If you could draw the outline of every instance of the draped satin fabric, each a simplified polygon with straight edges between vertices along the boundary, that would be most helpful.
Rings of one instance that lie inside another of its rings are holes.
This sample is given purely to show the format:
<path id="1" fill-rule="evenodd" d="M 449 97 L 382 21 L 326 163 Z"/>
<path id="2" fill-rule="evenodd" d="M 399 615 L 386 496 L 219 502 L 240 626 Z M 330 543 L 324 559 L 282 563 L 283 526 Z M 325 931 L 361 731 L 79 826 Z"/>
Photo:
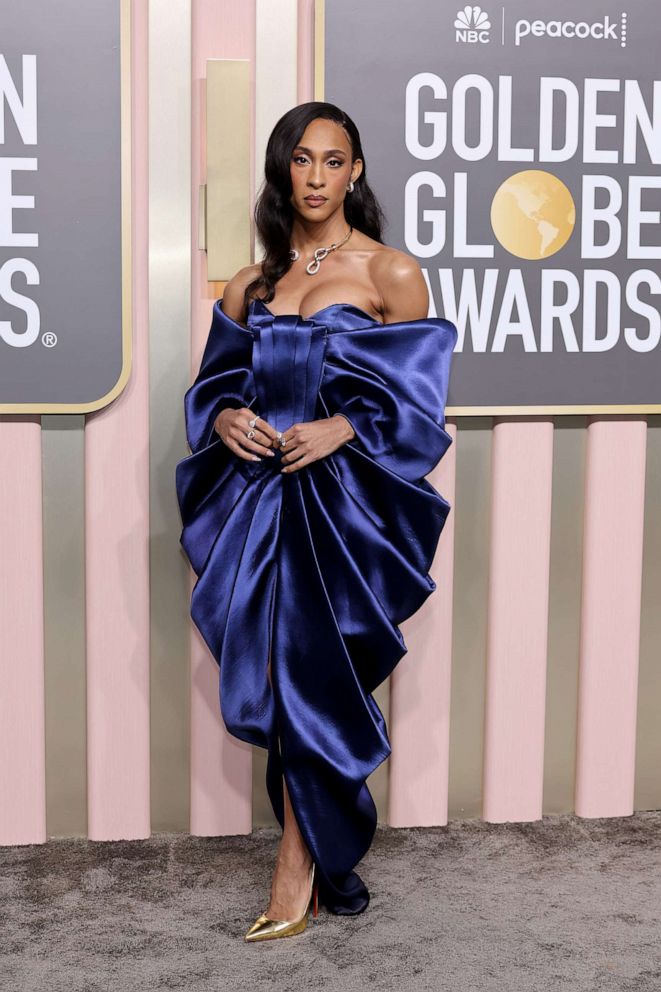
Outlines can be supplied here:
<path id="1" fill-rule="evenodd" d="M 407 649 L 397 625 L 417 611 L 436 586 L 428 572 L 451 505 L 425 479 L 453 441 L 444 428 L 447 391 L 457 332 L 454 323 L 439 317 L 383 325 L 354 304 L 333 304 L 309 316 L 275 315 L 259 299 L 250 303 L 246 328 L 224 313 L 221 299 L 214 304 L 211 328 L 198 376 L 183 398 L 190 454 L 176 466 L 176 487 L 183 526 L 181 542 L 197 577 L 191 600 L 191 616 L 219 666 L 220 711 L 229 734 L 268 750 L 266 782 L 275 817 L 284 829 L 283 774 L 301 833 L 317 866 L 320 899 L 334 914 L 360 914 L 369 904 L 369 891 L 354 868 L 371 846 L 378 815 L 365 780 L 391 753 L 386 724 L 372 693 L 390 674 Z M 237 457 L 213 430 L 216 416 L 225 407 L 249 407 L 283 433 L 295 423 L 344 414 L 357 435 L 331 454 L 293 472 L 280 474 L 282 452 L 258 462 Z"/>

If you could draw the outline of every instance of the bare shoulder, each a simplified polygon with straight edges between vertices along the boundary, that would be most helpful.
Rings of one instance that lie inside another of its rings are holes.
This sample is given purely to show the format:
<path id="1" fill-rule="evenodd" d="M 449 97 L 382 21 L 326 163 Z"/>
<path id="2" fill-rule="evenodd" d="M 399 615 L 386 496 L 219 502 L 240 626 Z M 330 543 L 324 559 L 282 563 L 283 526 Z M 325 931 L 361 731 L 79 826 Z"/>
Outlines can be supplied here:
<path id="1" fill-rule="evenodd" d="M 429 291 L 419 263 L 415 258 L 400 250 L 384 245 L 385 250 L 375 253 L 372 271 L 372 278 L 382 301 L 382 310 L 385 323 L 392 323 L 413 320 L 426 319 L 429 311 Z"/>
<path id="2" fill-rule="evenodd" d="M 257 263 L 242 268 L 227 282 L 222 297 L 223 302 L 222 309 L 234 321 L 245 324 L 247 315 L 244 303 L 244 295 L 246 287 L 261 273 L 261 264 Z"/>

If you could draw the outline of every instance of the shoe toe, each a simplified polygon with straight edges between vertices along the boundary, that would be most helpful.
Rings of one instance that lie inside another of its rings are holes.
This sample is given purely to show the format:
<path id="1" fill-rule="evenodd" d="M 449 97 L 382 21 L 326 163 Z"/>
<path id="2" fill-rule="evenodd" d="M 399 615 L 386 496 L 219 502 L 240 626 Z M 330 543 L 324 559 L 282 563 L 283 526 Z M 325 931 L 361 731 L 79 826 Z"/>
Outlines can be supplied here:
<path id="1" fill-rule="evenodd" d="M 265 925 L 271 922 L 265 914 L 261 914 L 255 921 L 245 935 L 245 939 L 248 940 L 252 938 L 259 933 L 265 928 Z"/>

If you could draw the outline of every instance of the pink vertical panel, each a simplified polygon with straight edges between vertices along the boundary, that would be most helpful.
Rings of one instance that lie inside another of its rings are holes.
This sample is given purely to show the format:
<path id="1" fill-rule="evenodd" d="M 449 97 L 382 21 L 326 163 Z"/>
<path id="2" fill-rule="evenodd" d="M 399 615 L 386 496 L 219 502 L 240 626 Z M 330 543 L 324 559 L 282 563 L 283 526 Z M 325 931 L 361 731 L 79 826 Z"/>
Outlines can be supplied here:
<path id="1" fill-rule="evenodd" d="M 625 417 L 614 419 L 589 418 L 584 511 L 584 543 L 577 741 L 576 814 L 587 817 L 624 816 L 633 812 L 641 600 L 647 420 Z"/>
<path id="2" fill-rule="evenodd" d="M 191 624 L 191 773 L 190 830 L 193 835 L 212 836 L 250 832 L 252 827 L 252 747 L 228 734 L 223 724 L 219 703 L 218 666 L 198 632 Z M 206 182 L 206 113 L 205 100 L 206 60 L 212 58 L 250 59 L 252 85 L 254 90 L 255 11 L 253 3 L 237 4 L 229 0 L 193 0 L 192 41 L 192 115 L 191 212 L 192 230 L 197 231 L 199 187 Z M 207 282 L 206 255 L 194 247 L 192 253 L 192 378 L 196 375 L 210 328 L 213 303 L 219 294 L 217 284 Z M 254 137 L 254 115 L 251 107 L 253 141 Z M 191 592 L 195 576 L 191 569 Z"/>
<path id="3" fill-rule="evenodd" d="M 0 520 L 0 845 L 40 843 L 46 841 L 43 585 L 41 427 L 39 416 L 0 416 Z"/>
<path id="4" fill-rule="evenodd" d="M 449 718 L 452 648 L 452 628 L 456 455 L 457 424 L 448 422 L 446 428 L 454 442 L 428 480 L 450 503 L 452 508 L 444 526 L 430 574 L 437 584 L 437 589 L 418 612 L 402 626 L 402 633 L 409 650 L 390 677 L 390 736 L 392 748 L 389 773 L 388 823 L 393 826 L 424 826 L 447 824 L 449 749 Z"/>
<path id="5" fill-rule="evenodd" d="M 99 840 L 143 838 L 150 835 L 150 747 L 149 696 L 150 652 L 149 623 L 149 475 L 148 290 L 148 120 L 147 105 L 148 55 L 147 4 L 133 3 L 132 7 L 132 202 L 133 368 L 127 387 L 111 405 L 87 418 L 85 437 L 86 477 L 87 702 L 88 710 L 88 796 L 89 838 Z"/>
<path id="6" fill-rule="evenodd" d="M 546 666 L 547 646 L 553 442 L 553 420 L 538 419 L 526 421 L 495 417 L 493 430 L 490 559 L 488 613 L 483 819 L 491 822 L 536 820 L 542 816 Z"/>

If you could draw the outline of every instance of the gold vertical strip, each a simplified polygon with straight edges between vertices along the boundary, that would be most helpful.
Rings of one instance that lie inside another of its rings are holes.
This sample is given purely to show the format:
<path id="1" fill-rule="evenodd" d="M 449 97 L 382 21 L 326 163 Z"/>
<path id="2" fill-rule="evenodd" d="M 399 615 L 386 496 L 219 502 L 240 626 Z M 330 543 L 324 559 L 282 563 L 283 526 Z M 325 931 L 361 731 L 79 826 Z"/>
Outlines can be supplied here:
<path id="1" fill-rule="evenodd" d="M 152 829 L 188 831 L 190 779 L 190 688 L 189 653 L 190 623 L 188 619 L 190 568 L 177 542 L 181 527 L 175 488 L 175 467 L 186 447 L 182 408 L 183 396 L 190 383 L 192 214 L 191 207 L 191 0 L 149 0 L 149 212 L 150 528 L 151 605 L 150 610 L 151 668 L 151 803 Z M 232 143 L 233 135 L 223 135 L 223 140 Z"/>
<path id="2" fill-rule="evenodd" d="M 658 511 L 661 504 L 661 416 L 649 416 L 647 431 L 647 473 L 645 495 L 645 521 L 642 589 L 641 637 L 636 738 L 636 761 L 634 795 L 634 810 L 656 810 L 661 808 L 661 733 L 659 729 L 659 700 L 661 696 L 661 666 L 659 662 L 659 645 L 661 641 L 661 612 L 658 607 L 661 600 L 661 515 Z"/>
<path id="3" fill-rule="evenodd" d="M 250 178 L 250 64 L 249 60 L 209 59 L 207 63 L 207 103 L 206 136 L 207 159 L 206 216 L 207 277 L 208 281 L 227 281 L 241 268 L 251 263 Z"/>
<path id="4" fill-rule="evenodd" d="M 46 717 L 46 796 L 47 832 L 49 837 L 83 836 L 87 834 L 86 670 L 85 575 L 85 496 L 84 415 L 47 415 L 42 418 L 43 533 L 45 681 Z"/>
<path id="5" fill-rule="evenodd" d="M 574 802 L 574 791 L 578 694 L 578 661 L 579 657 L 584 476 L 586 434 L 584 417 L 558 418 L 555 424 L 554 437 L 549 605 L 549 626 L 545 722 L 543 814 L 556 814 L 572 811 Z"/>
<path id="6" fill-rule="evenodd" d="M 453 608 L 453 655 L 450 709 L 450 745 L 448 795 L 448 819 L 463 819 L 480 817 L 482 809 L 482 792 L 486 658 L 490 492 L 492 426 L 490 418 L 480 418 L 467 422 L 457 421 L 457 462 L 454 513 L 455 538 Z"/>

